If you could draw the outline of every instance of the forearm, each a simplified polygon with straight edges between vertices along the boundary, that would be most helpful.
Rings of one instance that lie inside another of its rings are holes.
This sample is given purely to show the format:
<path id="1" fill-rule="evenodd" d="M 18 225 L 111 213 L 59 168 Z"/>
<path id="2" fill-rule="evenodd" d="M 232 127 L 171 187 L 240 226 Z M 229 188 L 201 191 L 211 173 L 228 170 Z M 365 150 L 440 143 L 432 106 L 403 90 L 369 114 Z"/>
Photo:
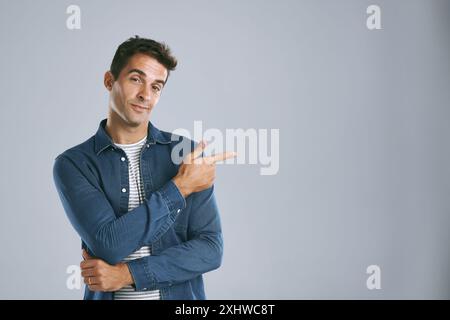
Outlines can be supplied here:
<path id="1" fill-rule="evenodd" d="M 143 245 L 152 243 L 159 239 L 172 225 L 178 215 L 185 206 L 185 200 L 179 195 L 174 195 L 178 192 L 174 183 L 168 182 L 163 188 L 151 194 L 144 204 L 128 212 L 121 217 L 108 222 L 100 226 L 96 234 L 96 238 L 92 240 L 90 244 L 87 242 L 88 247 L 91 249 L 94 255 L 112 264 L 117 263 Z"/>
<path id="2" fill-rule="evenodd" d="M 154 290 L 190 280 L 202 274 L 218 268 L 221 264 L 223 252 L 223 241 L 221 232 L 212 234 L 204 234 L 197 238 L 169 248 L 157 255 L 153 255 L 134 260 L 127 263 L 135 283 L 136 290 Z"/>
<path id="3" fill-rule="evenodd" d="M 164 234 L 176 218 L 185 207 L 186 203 L 183 197 L 173 182 L 169 181 L 160 189 L 150 194 L 149 198 L 145 200 L 144 204 L 132 210 L 118 218 L 111 205 L 99 186 L 82 174 L 77 165 L 70 160 L 61 157 L 56 160 L 53 173 L 56 187 L 66 213 L 71 223 L 92 254 L 111 264 L 116 264 L 145 243 L 152 243 Z"/>

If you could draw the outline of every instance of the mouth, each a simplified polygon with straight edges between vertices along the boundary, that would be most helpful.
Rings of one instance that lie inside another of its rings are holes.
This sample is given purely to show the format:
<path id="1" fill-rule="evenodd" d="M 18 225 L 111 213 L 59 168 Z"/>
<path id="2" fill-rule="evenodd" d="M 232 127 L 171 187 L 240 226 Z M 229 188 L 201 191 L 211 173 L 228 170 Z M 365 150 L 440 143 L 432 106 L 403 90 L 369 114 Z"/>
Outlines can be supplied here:
<path id="1" fill-rule="evenodd" d="M 140 105 L 132 104 L 131 105 L 134 110 L 135 110 L 139 112 L 143 112 L 149 110 L 149 108 L 148 107 L 144 107 Z"/>

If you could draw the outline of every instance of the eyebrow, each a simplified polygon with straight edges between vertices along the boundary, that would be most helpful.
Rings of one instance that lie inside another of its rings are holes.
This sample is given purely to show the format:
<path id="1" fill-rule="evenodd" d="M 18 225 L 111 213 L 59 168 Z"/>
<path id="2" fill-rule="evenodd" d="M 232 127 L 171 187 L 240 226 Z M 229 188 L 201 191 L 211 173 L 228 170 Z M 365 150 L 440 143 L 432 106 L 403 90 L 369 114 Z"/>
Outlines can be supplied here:
<path id="1" fill-rule="evenodd" d="M 130 70 L 126 73 L 129 74 L 135 72 L 145 77 L 147 76 L 145 72 L 139 69 L 138 69 L 135 68 Z M 163 80 L 158 79 L 156 80 L 155 81 L 155 82 L 160 83 L 163 85 L 165 85 L 165 81 Z"/>

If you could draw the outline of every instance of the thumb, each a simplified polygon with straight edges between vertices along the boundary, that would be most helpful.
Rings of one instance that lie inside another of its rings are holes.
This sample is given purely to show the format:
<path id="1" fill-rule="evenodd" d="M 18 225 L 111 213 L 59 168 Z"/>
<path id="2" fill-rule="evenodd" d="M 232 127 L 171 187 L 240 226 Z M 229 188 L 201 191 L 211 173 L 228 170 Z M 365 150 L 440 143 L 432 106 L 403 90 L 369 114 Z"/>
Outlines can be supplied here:
<path id="1" fill-rule="evenodd" d="M 87 253 L 87 252 L 84 248 L 82 251 L 82 255 L 84 260 L 89 260 L 93 258 Z"/>

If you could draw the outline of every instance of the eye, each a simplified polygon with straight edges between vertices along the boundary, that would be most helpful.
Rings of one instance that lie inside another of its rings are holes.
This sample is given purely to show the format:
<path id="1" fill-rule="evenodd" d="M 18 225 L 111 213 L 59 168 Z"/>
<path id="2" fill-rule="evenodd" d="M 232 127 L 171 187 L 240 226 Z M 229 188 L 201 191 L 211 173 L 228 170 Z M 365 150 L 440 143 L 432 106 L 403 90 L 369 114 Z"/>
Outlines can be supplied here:
<path id="1" fill-rule="evenodd" d="M 153 86 L 153 88 L 156 92 L 160 92 L 161 90 L 161 88 L 157 86 Z"/>
<path id="2" fill-rule="evenodd" d="M 130 77 L 131 81 L 138 83 L 140 83 L 141 82 L 139 78 L 135 77 L 131 77 L 131 79 Z"/>

